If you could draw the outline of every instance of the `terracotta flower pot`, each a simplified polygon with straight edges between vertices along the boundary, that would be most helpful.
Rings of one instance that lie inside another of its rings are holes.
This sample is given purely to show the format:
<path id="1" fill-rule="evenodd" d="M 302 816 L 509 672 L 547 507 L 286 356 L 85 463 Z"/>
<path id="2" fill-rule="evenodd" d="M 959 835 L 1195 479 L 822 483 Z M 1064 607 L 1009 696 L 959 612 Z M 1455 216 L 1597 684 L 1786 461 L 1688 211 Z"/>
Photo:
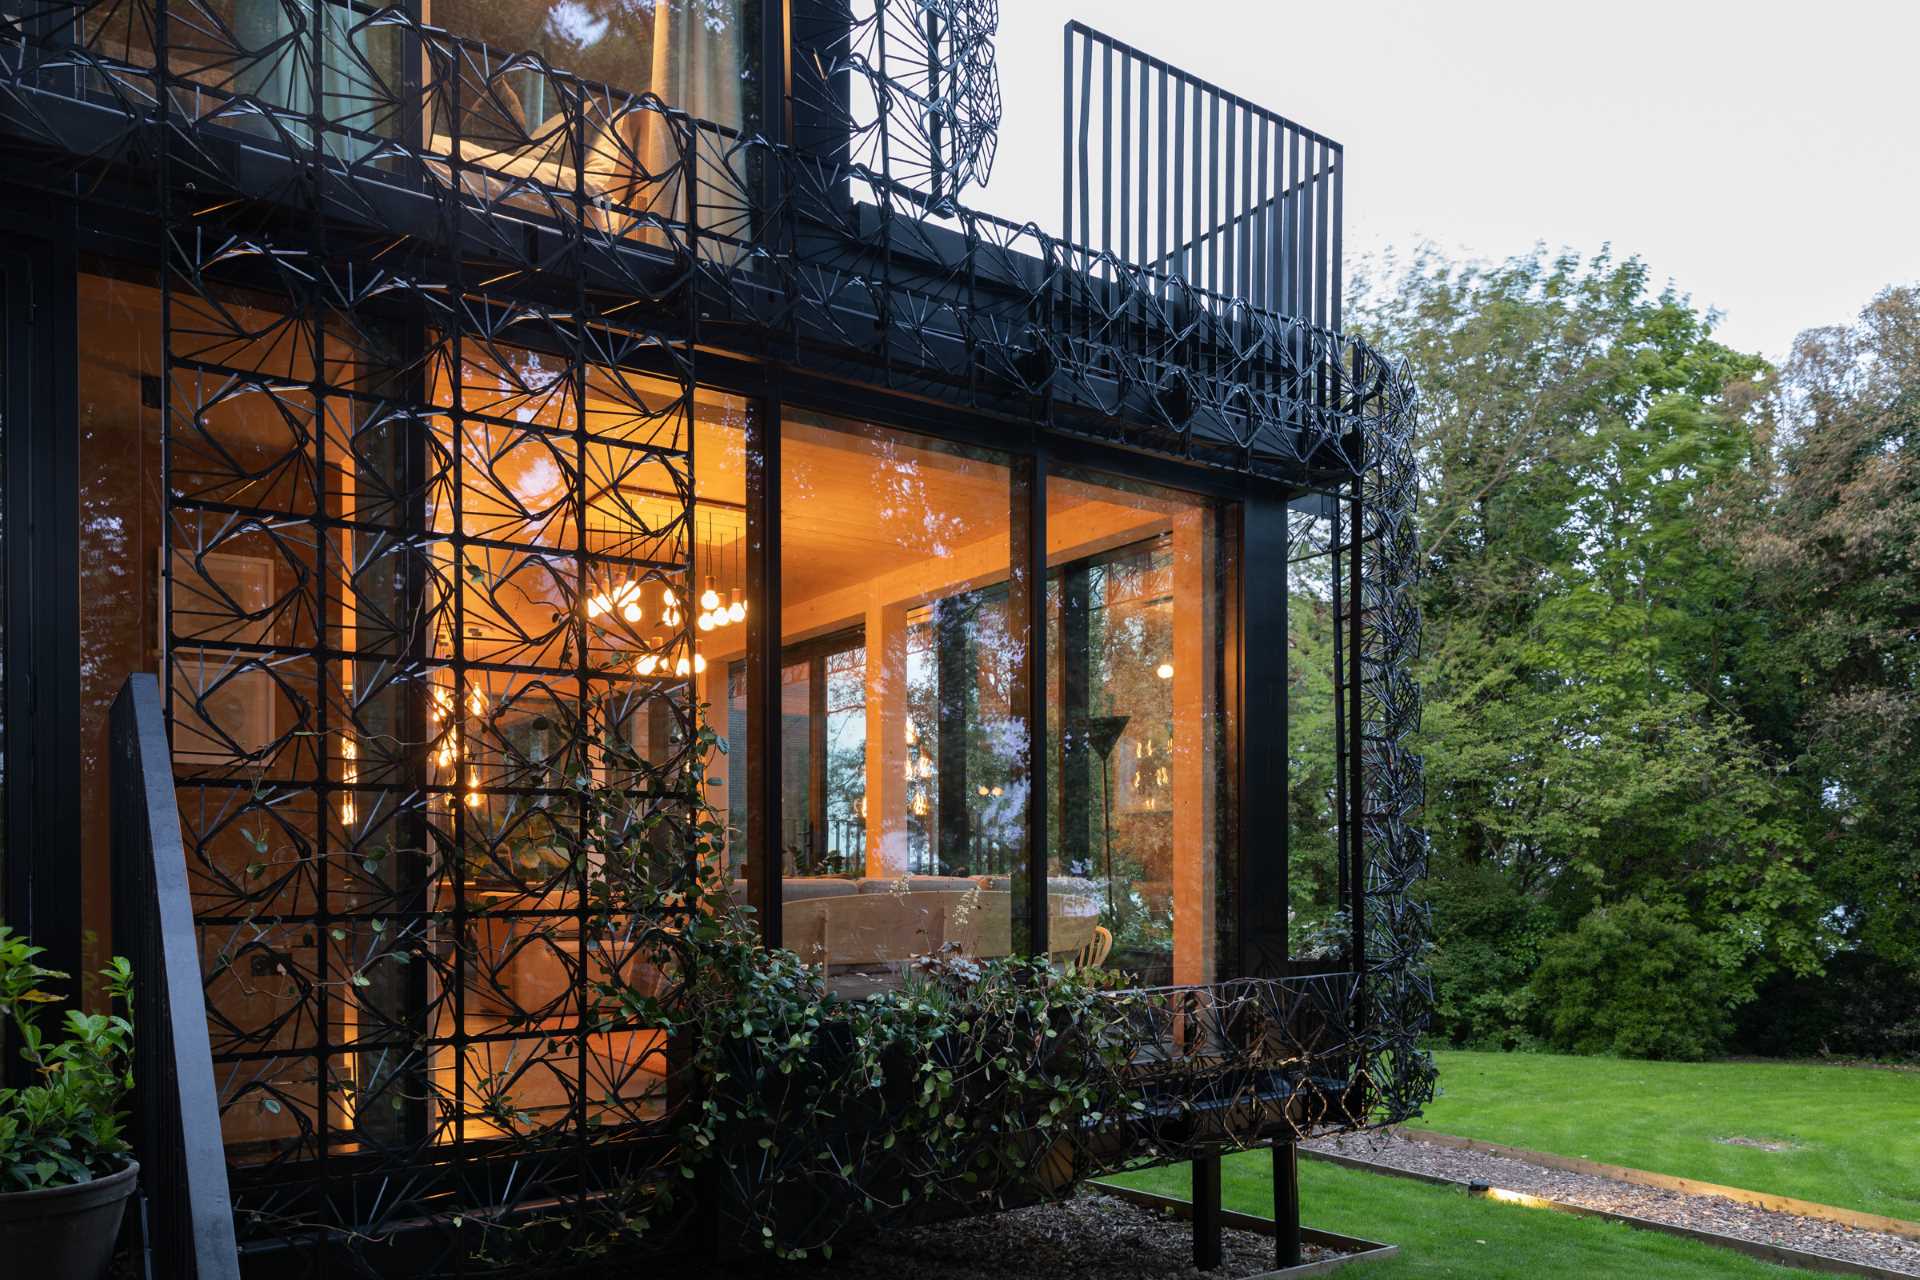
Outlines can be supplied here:
<path id="1" fill-rule="evenodd" d="M 101 1280 L 108 1272 L 127 1202 L 136 1188 L 139 1165 L 131 1160 L 124 1170 L 90 1182 L 45 1189 L 0 1194 L 0 1256 L 29 1263 L 38 1280 Z"/>

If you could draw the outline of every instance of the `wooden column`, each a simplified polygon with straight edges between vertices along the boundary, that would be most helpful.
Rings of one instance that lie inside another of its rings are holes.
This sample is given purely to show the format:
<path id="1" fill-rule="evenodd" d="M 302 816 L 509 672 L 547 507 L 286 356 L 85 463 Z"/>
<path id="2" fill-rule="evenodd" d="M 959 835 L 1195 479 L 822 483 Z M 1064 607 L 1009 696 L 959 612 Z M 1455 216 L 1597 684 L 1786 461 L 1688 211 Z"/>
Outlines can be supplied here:
<path id="1" fill-rule="evenodd" d="M 909 866 L 908 787 L 904 774 L 907 764 L 907 604 L 886 599 L 888 593 L 875 587 L 865 617 L 866 656 L 866 795 L 867 849 L 866 876 L 891 878 L 906 874 Z"/>
<path id="2" fill-rule="evenodd" d="M 1214 741 L 1216 666 L 1219 638 L 1214 584 L 1216 550 L 1210 509 L 1186 509 L 1175 514 L 1173 525 L 1172 760 L 1174 981 L 1178 984 L 1203 984 L 1217 977 L 1217 875 L 1215 842 L 1219 760 Z"/>

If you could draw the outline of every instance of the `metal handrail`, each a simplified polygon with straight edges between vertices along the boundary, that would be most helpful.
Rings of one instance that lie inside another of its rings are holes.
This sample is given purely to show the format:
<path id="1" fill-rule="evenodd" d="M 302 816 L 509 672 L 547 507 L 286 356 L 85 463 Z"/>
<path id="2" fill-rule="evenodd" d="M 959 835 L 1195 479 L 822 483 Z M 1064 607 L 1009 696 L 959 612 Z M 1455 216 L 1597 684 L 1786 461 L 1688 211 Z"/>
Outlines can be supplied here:
<path id="1" fill-rule="evenodd" d="M 131 958 L 135 977 L 133 1008 L 135 1030 L 133 1143 L 148 1204 L 148 1246 L 153 1252 L 152 1274 L 191 1280 L 238 1280 L 240 1273 L 207 1024 L 205 995 L 171 759 L 157 678 L 149 672 L 130 675 L 113 703 L 110 722 L 112 895 L 115 949 Z"/>

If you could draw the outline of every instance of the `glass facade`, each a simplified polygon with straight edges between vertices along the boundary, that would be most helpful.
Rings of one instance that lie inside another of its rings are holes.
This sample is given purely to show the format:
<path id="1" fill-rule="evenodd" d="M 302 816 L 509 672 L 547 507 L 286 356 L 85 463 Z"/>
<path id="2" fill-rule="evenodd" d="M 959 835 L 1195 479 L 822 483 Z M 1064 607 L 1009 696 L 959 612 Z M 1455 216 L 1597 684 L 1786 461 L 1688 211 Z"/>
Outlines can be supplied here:
<path id="1" fill-rule="evenodd" d="M 78 355 L 80 777 L 80 854 L 86 969 L 94 971 L 107 960 L 110 921 L 107 728 L 110 709 L 128 673 L 159 671 L 162 643 L 162 350 L 161 295 L 153 273 L 81 274 L 76 289 L 82 329 Z M 265 692 L 242 681 L 221 686 L 221 695 L 264 708 Z M 258 575 L 240 589 L 249 615 L 266 617 Z M 177 739 L 185 756 L 208 746 L 190 732 Z"/>
<path id="2" fill-rule="evenodd" d="M 151 281 L 96 271 L 79 280 L 81 853 L 92 965 L 109 953 L 107 712 L 129 672 L 162 671 L 229 1150 L 242 1162 L 499 1135 L 506 1114 L 531 1127 L 570 1123 L 588 1081 L 590 1123 L 643 1120 L 663 1106 L 664 1048 L 658 1037 L 598 1031 L 578 1011 L 578 984 L 621 955 L 583 927 L 584 868 L 566 838 L 574 778 L 609 782 L 613 742 L 666 769 L 692 749 L 695 701 L 722 701 L 729 658 L 743 652 L 747 401 L 628 370 L 377 321 L 311 330 L 263 296 L 174 297 L 172 350 L 163 341 L 161 292 Z M 728 813 L 730 772 L 710 765 L 708 803 Z M 172 394 L 172 432 L 163 473 L 163 406 Z M 717 856 L 733 859 L 742 829 L 726 835 Z M 258 380 L 222 372 L 239 365 L 261 367 Z"/>
<path id="3" fill-rule="evenodd" d="M 778 850 L 782 937 L 848 998 L 895 989 L 932 958 L 994 959 L 1030 949 L 1034 876 L 1044 875 L 1046 951 L 1056 963 L 1104 966 L 1141 985 L 1208 982 L 1229 973 L 1234 856 L 1225 616 L 1235 551 L 1224 506 L 1171 490 L 1055 468 L 1037 488 L 1020 456 L 792 408 L 781 416 L 777 496 L 779 695 L 762 759 L 747 749 L 754 414 L 751 401 L 609 363 L 379 321 L 307 329 L 264 294 L 175 297 L 169 352 L 155 281 L 100 269 L 80 279 L 81 653 L 88 925 L 106 943 L 106 712 L 129 671 L 162 671 L 197 902 L 228 1144 L 242 1162 L 494 1136 L 578 1116 L 585 1079 L 590 1124 L 659 1115 L 667 1076 L 660 1038 L 595 1030 L 574 996 L 619 950 L 582 926 L 583 868 L 569 855 L 570 779 L 609 780 L 612 743 L 649 762 L 682 757 L 702 709 L 730 749 L 708 764 L 705 801 L 725 820 L 715 869 L 744 903 L 758 849 Z M 1034 643 L 1043 644 L 1044 767 L 1029 763 Z M 1035 519 L 1045 519 L 1044 634 L 1029 626 Z M 779 770 L 776 811 L 760 814 L 753 779 L 762 766 Z"/>
<path id="4" fill-rule="evenodd" d="M 313 149 L 331 160 L 383 169 L 405 167 L 388 146 L 417 148 L 438 181 L 454 180 L 453 161 L 467 166 L 459 181 L 523 215 L 551 216 L 553 203 L 526 183 L 585 196 L 597 231 L 663 245 L 691 203 L 712 236 L 750 236 L 729 140 L 757 131 L 762 116 L 760 0 L 573 0 L 551 5 L 519 0 L 419 0 L 407 9 L 445 37 L 381 19 L 381 6 L 358 0 L 181 0 L 171 8 L 165 54 L 170 71 L 190 88 L 176 96 L 178 110 L 265 141 Z M 91 51 L 139 66 L 155 61 L 149 14 L 126 6 L 95 6 L 82 13 L 83 38 Z M 680 161 L 687 150 L 700 154 L 703 171 L 690 184 Z M 432 87 L 416 98 L 402 91 L 410 80 Z M 706 250 L 726 257 L 742 251 L 732 244 Z"/>

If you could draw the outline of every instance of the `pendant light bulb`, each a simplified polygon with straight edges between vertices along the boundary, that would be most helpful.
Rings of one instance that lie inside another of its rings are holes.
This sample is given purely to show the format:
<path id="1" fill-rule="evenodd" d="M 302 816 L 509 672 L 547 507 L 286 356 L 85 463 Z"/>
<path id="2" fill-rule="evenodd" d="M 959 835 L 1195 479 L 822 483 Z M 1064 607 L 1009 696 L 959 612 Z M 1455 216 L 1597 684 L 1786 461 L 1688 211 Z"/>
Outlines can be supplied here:
<path id="1" fill-rule="evenodd" d="M 734 587 L 731 592 L 731 601 L 727 607 L 727 615 L 731 622 L 738 623 L 745 621 L 747 611 L 745 601 L 740 587 Z"/>
<path id="2" fill-rule="evenodd" d="M 713 576 L 709 573 L 705 580 L 705 589 L 700 598 L 700 603 L 703 609 L 710 612 L 719 608 L 721 604 L 721 599 L 716 589 Z"/>

